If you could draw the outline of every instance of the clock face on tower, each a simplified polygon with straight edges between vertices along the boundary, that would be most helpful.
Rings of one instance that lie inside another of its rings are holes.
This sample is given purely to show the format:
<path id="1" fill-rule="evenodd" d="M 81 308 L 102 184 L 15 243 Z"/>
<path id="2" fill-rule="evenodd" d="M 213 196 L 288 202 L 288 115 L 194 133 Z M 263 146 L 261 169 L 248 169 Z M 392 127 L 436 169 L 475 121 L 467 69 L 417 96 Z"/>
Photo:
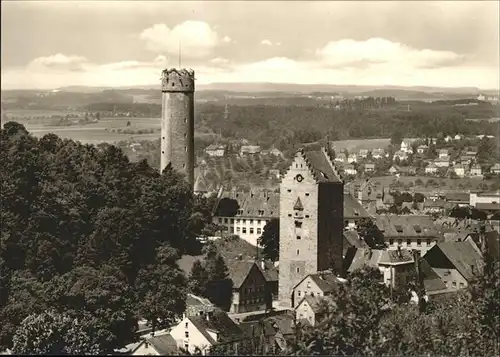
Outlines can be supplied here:
<path id="1" fill-rule="evenodd" d="M 302 182 L 304 178 L 303 177 L 302 175 L 298 174 L 295 178 L 297 182 Z"/>

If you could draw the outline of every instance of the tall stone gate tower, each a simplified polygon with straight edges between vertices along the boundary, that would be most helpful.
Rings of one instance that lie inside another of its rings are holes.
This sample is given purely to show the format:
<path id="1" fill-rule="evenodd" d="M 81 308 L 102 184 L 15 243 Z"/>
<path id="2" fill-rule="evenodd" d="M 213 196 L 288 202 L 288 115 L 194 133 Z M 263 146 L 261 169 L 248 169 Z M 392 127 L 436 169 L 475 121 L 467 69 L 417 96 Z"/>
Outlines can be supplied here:
<path id="1" fill-rule="evenodd" d="M 338 274 L 342 274 L 343 252 L 343 181 L 336 169 L 331 158 L 325 149 L 318 150 L 299 150 L 282 180 L 280 187 L 280 235 L 279 258 L 279 295 L 280 305 L 290 307 L 292 300 L 292 289 L 306 276 L 321 271 L 332 270 Z"/>
<path id="2" fill-rule="evenodd" d="M 162 73 L 161 83 L 162 93 L 161 148 L 161 159 L 160 168 L 162 172 L 170 162 L 173 169 L 185 174 L 189 184 L 193 187 L 194 181 L 194 98 L 195 84 L 194 71 L 186 69 L 165 69 Z"/>

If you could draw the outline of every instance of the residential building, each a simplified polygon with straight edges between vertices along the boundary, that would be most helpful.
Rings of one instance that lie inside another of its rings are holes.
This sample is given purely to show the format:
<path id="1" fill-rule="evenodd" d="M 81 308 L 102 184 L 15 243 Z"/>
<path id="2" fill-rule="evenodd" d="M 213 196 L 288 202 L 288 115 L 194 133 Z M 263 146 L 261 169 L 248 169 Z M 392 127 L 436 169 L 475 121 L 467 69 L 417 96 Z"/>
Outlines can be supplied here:
<path id="1" fill-rule="evenodd" d="M 399 169 L 399 173 L 402 175 L 407 176 L 412 176 L 416 174 L 416 168 L 412 166 L 407 166 L 401 167 L 400 165 Z"/>
<path id="2" fill-rule="evenodd" d="M 500 211 L 500 203 L 477 203 L 476 206 L 477 209 L 483 211 L 484 211 L 488 214 L 493 214 L 499 211 Z"/>
<path id="3" fill-rule="evenodd" d="M 463 165 L 459 164 L 453 167 L 453 172 L 459 177 L 464 177 L 465 175 L 465 167 Z"/>
<path id="4" fill-rule="evenodd" d="M 499 175 L 500 173 L 500 163 L 498 163 L 494 164 L 490 169 L 490 172 L 496 175 Z"/>
<path id="5" fill-rule="evenodd" d="M 260 154 L 261 150 L 261 147 L 258 145 L 242 145 L 240 149 L 240 156 L 243 156 L 251 154 Z"/>
<path id="6" fill-rule="evenodd" d="M 465 288 L 474 281 L 481 275 L 483 266 L 482 256 L 470 242 L 441 242 L 434 246 L 424 255 L 424 259 L 441 279 L 447 288 L 454 290 Z"/>
<path id="7" fill-rule="evenodd" d="M 389 250 L 395 250 L 399 248 L 411 250 L 418 250 L 422 256 L 423 254 L 437 243 L 443 241 L 443 236 L 437 230 L 431 217 L 427 216 L 405 215 L 401 216 L 393 215 L 376 216 L 376 225 L 383 234 L 384 238 Z"/>
<path id="8" fill-rule="evenodd" d="M 429 146 L 424 144 L 423 145 L 419 145 L 417 148 L 417 153 L 420 154 L 425 154 L 428 150 Z"/>
<path id="9" fill-rule="evenodd" d="M 176 342 L 178 348 L 182 348 L 192 354 L 196 353 L 198 348 L 204 356 L 213 346 L 234 343 L 240 341 L 244 338 L 243 332 L 235 322 L 222 310 L 215 310 L 215 311 L 204 314 L 205 315 L 185 317 L 175 326 L 171 330 L 170 334 Z"/>
<path id="10" fill-rule="evenodd" d="M 261 259 L 259 266 L 266 280 L 267 289 L 271 294 L 273 301 L 278 299 L 278 281 L 279 277 L 276 263 L 274 263 L 269 260 L 265 260 Z"/>
<path id="11" fill-rule="evenodd" d="M 264 311 L 272 306 L 272 295 L 263 272 L 259 267 L 255 261 L 250 261 L 242 260 L 241 257 L 235 260 L 230 260 L 226 262 L 228 268 L 229 276 L 233 284 L 233 288 L 232 301 L 229 312 L 232 313 L 243 313 L 255 311 Z"/>
<path id="12" fill-rule="evenodd" d="M 459 163 L 465 166 L 465 167 L 469 167 L 469 166 L 475 159 L 475 157 L 474 156 L 462 155 L 458 161 L 461 162 Z"/>
<path id="13" fill-rule="evenodd" d="M 381 204 L 383 200 L 384 192 L 383 187 L 379 185 L 379 186 L 374 185 L 371 180 L 367 180 L 362 183 L 357 194 L 358 202 L 365 206 L 369 205 L 378 201 Z"/>
<path id="14" fill-rule="evenodd" d="M 470 157 L 475 158 L 477 155 L 477 150 L 469 150 L 467 151 L 466 151 L 465 155 Z"/>
<path id="15" fill-rule="evenodd" d="M 458 134 L 457 133 L 454 137 L 454 140 L 462 140 L 464 137 L 464 135 Z"/>
<path id="16" fill-rule="evenodd" d="M 347 162 L 347 156 L 343 153 L 339 153 L 335 155 L 334 161 L 338 162 L 343 163 Z"/>
<path id="17" fill-rule="evenodd" d="M 449 159 L 450 158 L 439 158 L 433 162 L 439 168 L 448 168 L 450 164 Z"/>
<path id="18" fill-rule="evenodd" d="M 419 258 L 417 264 L 422 281 L 426 296 L 427 300 L 432 300 L 438 297 L 449 293 L 450 291 L 446 286 L 437 273 L 430 266 L 424 258 Z"/>
<path id="19" fill-rule="evenodd" d="M 453 140 L 453 138 L 449 135 L 447 135 L 444 139 L 444 141 L 448 143 L 449 142 Z"/>
<path id="20" fill-rule="evenodd" d="M 307 295 L 301 300 L 295 308 L 296 320 L 301 323 L 307 325 L 311 326 L 315 326 L 321 319 L 323 317 L 322 306 L 326 301 L 325 297 L 319 296 L 315 296 Z"/>
<path id="21" fill-rule="evenodd" d="M 338 289 L 339 284 L 345 283 L 345 280 L 338 277 L 330 271 L 325 271 L 307 275 L 298 283 L 293 287 L 292 302 L 292 307 L 297 307 L 304 297 L 310 296 L 315 297 L 323 297 L 331 294 Z"/>
<path id="22" fill-rule="evenodd" d="M 361 248 L 357 250 L 353 260 L 348 270 L 349 274 L 366 266 L 374 267 L 379 269 L 382 275 L 383 282 L 388 286 L 397 287 L 406 284 L 409 280 L 411 275 L 415 268 L 414 265 L 414 258 L 411 251 L 399 248 L 395 250 L 378 250 L 367 248 Z"/>
<path id="23" fill-rule="evenodd" d="M 500 191 L 492 192 L 483 192 L 471 191 L 470 194 L 470 205 L 473 207 L 477 207 L 478 202 L 479 203 L 483 203 L 496 204 L 500 203 Z"/>
<path id="24" fill-rule="evenodd" d="M 470 170 L 470 175 L 474 177 L 481 176 L 482 176 L 482 169 L 480 165 L 478 164 L 473 164 Z"/>
<path id="25" fill-rule="evenodd" d="M 344 173 L 347 175 L 356 176 L 357 174 L 357 170 L 353 165 L 349 164 L 344 166 Z"/>
<path id="26" fill-rule="evenodd" d="M 139 343 L 136 348 L 132 350 L 131 355 L 136 356 L 154 355 L 159 356 L 175 356 L 179 354 L 179 351 L 175 339 L 169 334 L 162 334 L 164 335 L 155 336 L 146 338 Z"/>
<path id="27" fill-rule="evenodd" d="M 364 159 L 366 159 L 368 157 L 369 151 L 368 149 L 360 149 L 359 152 L 359 156 Z"/>
<path id="28" fill-rule="evenodd" d="M 438 153 L 438 157 L 441 159 L 447 159 L 447 161 L 449 157 L 449 153 L 448 149 L 440 149 Z"/>
<path id="29" fill-rule="evenodd" d="M 371 217 L 367 210 L 353 197 L 349 194 L 344 194 L 344 207 L 343 211 L 344 221 L 344 228 L 352 229 L 356 229 L 358 222 L 362 219 Z"/>
<path id="30" fill-rule="evenodd" d="M 307 275 L 326 270 L 333 269 L 337 272 L 342 272 L 343 214 L 343 207 L 344 187 L 343 182 L 326 149 L 322 148 L 318 150 L 299 150 L 296 154 L 289 169 L 283 178 L 280 187 L 280 242 L 279 291 L 279 301 L 286 306 L 290 306 L 293 287 Z"/>
<path id="31" fill-rule="evenodd" d="M 408 159 L 408 156 L 406 151 L 400 150 L 398 151 L 396 151 L 393 157 L 393 160 L 398 159 L 401 161 L 404 161 Z"/>
<path id="32" fill-rule="evenodd" d="M 358 159 L 357 155 L 354 153 L 350 154 L 349 155 L 347 161 L 347 162 L 351 164 L 352 163 L 356 163 Z"/>
<path id="33" fill-rule="evenodd" d="M 400 169 L 399 166 L 395 165 L 394 165 L 389 168 L 389 172 L 391 175 L 395 175 L 400 173 Z"/>
<path id="34" fill-rule="evenodd" d="M 385 157 L 385 150 L 380 148 L 379 148 L 372 150 L 372 158 L 375 159 L 381 159 Z"/>
<path id="35" fill-rule="evenodd" d="M 196 316 L 200 316 L 215 310 L 216 308 L 208 299 L 192 294 L 187 294 L 186 301 L 186 309 L 184 313 L 184 317 Z"/>
<path id="36" fill-rule="evenodd" d="M 375 164 L 373 163 L 365 163 L 364 166 L 364 172 L 368 173 L 376 171 L 375 170 Z"/>
<path id="37" fill-rule="evenodd" d="M 439 199 L 434 199 L 436 200 L 431 199 L 427 199 L 426 201 L 425 199 L 423 206 L 423 210 L 428 214 L 437 213 L 444 214 L 445 210 L 447 206 L 447 202 L 445 200 Z"/>
<path id="38" fill-rule="evenodd" d="M 432 162 L 427 166 L 425 168 L 425 172 L 426 174 L 430 174 L 432 175 L 437 173 L 438 172 L 438 168 L 436 164 L 433 162 Z"/>
<path id="39" fill-rule="evenodd" d="M 283 157 L 283 155 L 282 151 L 274 147 L 270 149 L 269 152 L 270 155 L 278 157 Z"/>
<path id="40" fill-rule="evenodd" d="M 223 157 L 225 154 L 226 146 L 221 144 L 211 144 L 205 149 L 205 153 L 209 156 L 212 157 Z"/>
<path id="41" fill-rule="evenodd" d="M 257 246 L 257 240 L 261 235 L 266 224 L 273 218 L 279 218 L 279 209 L 280 193 L 264 190 L 260 191 L 241 192 L 235 191 L 221 191 L 219 194 L 220 198 L 214 211 L 213 222 L 224 228 L 222 234 L 231 235 L 237 235 L 251 244 Z"/>
<path id="42" fill-rule="evenodd" d="M 194 188 L 193 190 L 195 194 L 202 195 L 206 196 L 210 191 L 209 189 L 209 185 L 205 179 L 204 168 L 200 167 L 197 177 L 194 184 Z"/>
<path id="43" fill-rule="evenodd" d="M 400 151 L 403 151 L 405 153 L 411 153 L 413 152 L 412 147 L 412 142 L 408 140 L 403 140 L 400 147 Z"/>

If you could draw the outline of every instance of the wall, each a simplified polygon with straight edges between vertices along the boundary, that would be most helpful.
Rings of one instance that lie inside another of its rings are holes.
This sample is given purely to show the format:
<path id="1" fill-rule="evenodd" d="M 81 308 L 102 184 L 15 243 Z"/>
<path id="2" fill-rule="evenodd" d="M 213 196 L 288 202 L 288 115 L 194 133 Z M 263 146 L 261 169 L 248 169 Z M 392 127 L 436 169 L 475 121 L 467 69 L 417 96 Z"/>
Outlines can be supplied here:
<path id="1" fill-rule="evenodd" d="M 424 256 L 428 250 L 434 246 L 437 242 L 437 238 L 434 237 L 430 238 L 430 244 L 427 243 L 427 239 L 421 239 L 409 238 L 411 244 L 408 244 L 408 238 L 404 237 L 397 237 L 393 238 L 389 237 L 385 239 L 389 250 L 397 250 L 399 245 L 402 249 L 414 250 L 418 250 L 421 256 Z M 401 245 L 398 244 L 398 240 L 401 240 Z"/>
<path id="2" fill-rule="evenodd" d="M 318 218 L 318 204 L 319 194 L 318 187 L 300 152 L 294 160 L 288 172 L 284 175 L 280 187 L 280 255 L 279 278 L 279 301 L 290 307 L 293 287 L 306 275 L 316 273 L 318 269 Z M 293 208 L 298 197 L 301 201 L 304 209 L 301 213 L 302 218 L 296 219 L 296 213 Z M 301 174 L 305 179 L 300 183 L 295 180 L 296 174 Z M 298 229 L 295 225 L 295 220 L 302 222 L 302 227 Z"/>
<path id="3" fill-rule="evenodd" d="M 500 195 L 493 195 L 495 194 L 489 195 L 479 195 L 476 193 L 470 193 L 470 205 L 474 207 L 476 207 L 477 203 L 499 203 L 500 201 Z"/>
<path id="4" fill-rule="evenodd" d="M 299 306 L 297 306 L 295 311 L 297 320 L 302 319 L 307 319 L 309 323 L 313 326 L 315 325 L 316 315 L 313 310 L 309 305 L 307 301 L 303 299 L 302 304 L 301 302 Z"/>
<path id="5" fill-rule="evenodd" d="M 179 348 L 185 348 L 186 343 L 188 346 L 187 350 L 191 353 L 194 353 L 197 346 L 201 351 L 208 349 L 211 345 L 201 332 L 194 326 L 188 318 L 184 318 L 179 324 L 172 328 L 170 333 L 176 342 Z M 185 332 L 189 332 L 189 337 L 186 339 Z M 185 327 L 187 322 L 187 328 Z"/>
<path id="6" fill-rule="evenodd" d="M 261 235 L 266 224 L 270 221 L 272 217 L 256 216 L 221 217 L 213 217 L 213 223 L 224 226 L 224 230 L 223 234 L 233 235 L 233 234 L 237 235 L 242 239 L 255 246 L 257 245 L 257 240 Z M 220 234 L 220 232 L 216 232 L 216 234 Z"/>
<path id="7" fill-rule="evenodd" d="M 174 169 L 185 174 L 188 181 L 192 187 L 194 184 L 194 75 L 183 74 L 179 75 L 175 70 L 167 74 L 162 82 L 162 109 L 161 132 L 161 171 L 170 163 Z"/>

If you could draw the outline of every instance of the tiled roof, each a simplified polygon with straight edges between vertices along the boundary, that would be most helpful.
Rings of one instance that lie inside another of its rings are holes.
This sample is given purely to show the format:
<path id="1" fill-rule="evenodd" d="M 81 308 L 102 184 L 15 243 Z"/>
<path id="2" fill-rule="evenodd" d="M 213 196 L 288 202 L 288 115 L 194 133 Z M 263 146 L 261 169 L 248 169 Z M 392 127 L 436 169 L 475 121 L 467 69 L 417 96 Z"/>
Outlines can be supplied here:
<path id="1" fill-rule="evenodd" d="M 257 338 L 263 334 L 267 337 L 275 336 L 277 332 L 273 325 L 269 320 L 264 319 L 261 321 L 246 321 L 239 324 L 239 326 L 243 333 L 246 338 Z"/>
<path id="2" fill-rule="evenodd" d="M 476 208 L 480 210 L 500 210 L 500 203 L 476 203 Z"/>
<path id="3" fill-rule="evenodd" d="M 204 336 L 212 345 L 226 342 L 237 341 L 243 338 L 243 332 L 237 324 L 228 316 L 226 312 L 219 310 L 217 310 L 210 314 L 205 316 L 193 316 L 189 318 L 192 323 Z M 208 332 L 208 330 L 212 331 L 218 334 L 218 338 L 216 342 Z"/>
<path id="4" fill-rule="evenodd" d="M 264 270 L 261 265 L 262 264 L 258 264 L 259 269 L 261 270 L 267 282 L 277 282 L 278 280 L 279 273 L 278 269 L 274 266 L 274 263 L 268 260 L 264 261 Z"/>
<path id="5" fill-rule="evenodd" d="M 455 201 L 467 203 L 470 201 L 470 195 L 469 193 L 461 192 L 449 192 L 445 194 L 445 196 L 447 201 Z"/>
<path id="6" fill-rule="evenodd" d="M 161 355 L 174 355 L 178 354 L 177 344 L 174 338 L 169 334 L 165 334 L 163 335 L 155 336 L 147 339 L 143 342 L 151 344 L 154 349 Z M 141 344 L 135 348 L 137 349 Z"/>
<path id="7" fill-rule="evenodd" d="M 261 191 L 244 192 L 226 191 L 222 193 L 221 199 L 228 198 L 236 200 L 242 213 L 235 216 L 244 217 L 279 217 L 280 196 L 277 192 L 259 190 Z M 215 216 L 218 216 L 219 207 L 217 207 L 215 211 Z"/>
<path id="8" fill-rule="evenodd" d="M 362 205 L 349 194 L 344 194 L 344 207 L 343 212 L 344 218 L 366 218 L 370 217 L 370 214 L 364 209 Z"/>
<path id="9" fill-rule="evenodd" d="M 224 150 L 225 148 L 225 146 L 221 144 L 213 144 L 209 145 L 205 150 L 207 151 L 218 150 L 222 150 L 220 149 Z"/>
<path id="10" fill-rule="evenodd" d="M 434 248 L 440 249 L 443 253 L 453 265 L 467 281 L 471 281 L 475 279 L 472 267 L 473 265 L 476 272 L 480 271 L 482 262 L 482 257 L 469 242 L 443 242 L 437 244 Z"/>
<path id="11" fill-rule="evenodd" d="M 318 182 L 336 182 L 341 183 L 342 181 L 339 174 L 334 167 L 330 159 L 324 150 L 301 150 L 302 154 L 304 157 L 309 168 L 317 181 Z"/>
<path id="12" fill-rule="evenodd" d="M 385 215 L 376 217 L 376 224 L 383 234 L 386 239 L 391 238 L 424 238 L 422 239 L 430 238 L 441 237 L 434 224 L 430 216 L 421 216 L 407 215 L 403 216 L 395 215 Z"/>
<path id="13" fill-rule="evenodd" d="M 200 172 L 194 184 L 194 192 L 198 192 L 202 193 L 204 192 L 208 192 L 208 186 L 205 180 L 205 178 L 202 172 Z"/>
<path id="14" fill-rule="evenodd" d="M 332 272 L 320 272 L 315 274 L 311 274 L 310 277 L 324 293 L 328 293 L 333 291 L 338 287 L 341 282 Z"/>
<path id="15" fill-rule="evenodd" d="M 343 247 L 352 246 L 356 248 L 368 248 L 368 246 L 364 240 L 360 238 L 359 234 L 354 230 L 343 231 L 344 242 Z"/>
<path id="16" fill-rule="evenodd" d="M 356 270 L 360 269 L 366 266 L 373 267 L 377 267 L 381 264 L 390 265 L 405 263 L 413 263 L 414 261 L 413 256 L 411 252 L 405 249 L 398 250 L 378 250 L 366 248 L 361 248 L 357 250 L 352 262 L 349 268 L 348 267 L 348 272 L 352 272 Z"/>
<path id="17" fill-rule="evenodd" d="M 484 232 L 484 238 L 485 238 L 489 253 L 495 258 L 499 259 L 500 255 L 500 236 L 499 232 L 495 231 Z M 481 247 L 481 243 L 480 241 L 481 237 L 481 233 L 473 233 L 466 235 L 471 237 L 478 247 Z"/>
<path id="18" fill-rule="evenodd" d="M 430 266 L 425 259 L 420 259 L 419 267 L 423 278 L 424 287 L 427 293 L 432 292 L 443 290 L 446 290 L 446 286 L 434 270 Z"/>
<path id="19" fill-rule="evenodd" d="M 303 300 L 305 300 L 311 308 L 312 309 L 314 313 L 316 313 L 320 312 L 322 304 L 322 303 L 324 300 L 324 298 L 320 296 L 316 296 L 306 295 Z"/>
<path id="20" fill-rule="evenodd" d="M 240 288 L 252 269 L 255 265 L 255 261 L 241 260 L 227 260 L 226 263 L 228 268 L 229 276 L 233 283 L 233 288 Z"/>
<path id="21" fill-rule="evenodd" d="M 212 307 L 213 305 L 208 299 L 191 294 L 187 294 L 186 303 L 187 306 L 201 306 Z"/>
<path id="22" fill-rule="evenodd" d="M 424 207 L 427 208 L 444 208 L 447 204 L 448 203 L 444 200 L 443 200 L 437 199 L 439 200 L 425 200 L 424 203 Z"/>

